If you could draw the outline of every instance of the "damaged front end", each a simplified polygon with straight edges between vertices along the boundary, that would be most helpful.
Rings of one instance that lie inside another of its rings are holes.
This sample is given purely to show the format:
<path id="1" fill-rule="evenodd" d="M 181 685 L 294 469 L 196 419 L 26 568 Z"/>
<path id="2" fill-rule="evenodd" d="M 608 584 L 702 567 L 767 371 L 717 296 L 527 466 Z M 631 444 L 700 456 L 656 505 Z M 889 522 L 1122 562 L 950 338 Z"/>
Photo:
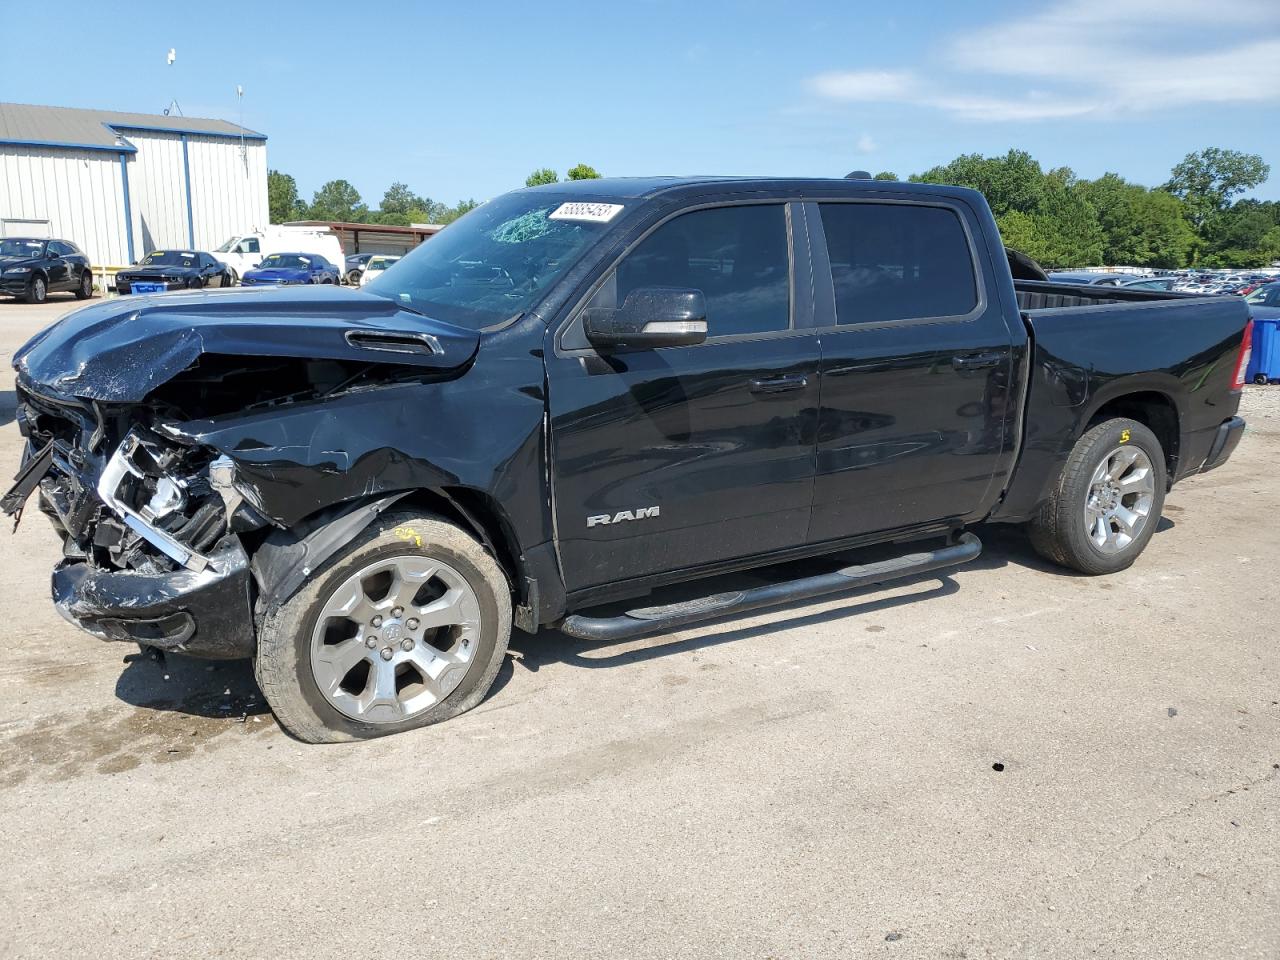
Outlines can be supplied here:
<path id="1" fill-rule="evenodd" d="M 209 450 L 179 445 L 99 404 L 37 393 L 30 384 L 18 384 L 18 422 L 28 441 L 29 456 L 16 484 L 0 505 L 5 512 L 18 517 L 28 496 L 35 492 L 39 507 L 63 538 L 63 559 L 53 572 L 52 594 L 62 617 L 103 639 L 133 641 L 163 649 L 220 659 L 252 656 L 254 645 L 249 557 L 236 531 L 264 525 L 228 484 L 226 466 Z"/>
<path id="2" fill-rule="evenodd" d="M 257 592 L 278 592 L 279 585 L 262 575 L 259 552 L 299 544 L 304 574 L 323 558 L 308 541 L 308 517 L 352 514 L 366 524 L 374 513 L 354 513 L 392 494 L 449 482 L 455 474 L 427 462 L 422 449 L 439 450 L 439 423 L 464 422 L 450 413 L 451 403 L 475 409 L 474 395 L 494 397 L 487 383 L 477 383 L 472 396 L 436 397 L 441 419 L 430 427 L 423 422 L 424 391 L 451 384 L 472 366 L 480 334 L 420 316 L 382 298 L 324 291 L 287 296 L 251 292 L 241 295 L 176 295 L 133 303 L 105 302 L 75 311 L 36 336 L 16 354 L 18 425 L 27 441 L 23 467 L 0 509 L 17 518 L 31 495 L 62 537 L 64 557 L 53 573 L 53 598 L 62 616 L 103 639 L 126 640 L 209 658 L 245 658 L 255 653 L 254 605 Z M 467 464 L 482 462 L 468 439 L 449 452 Z M 530 401 L 532 425 L 541 421 L 540 401 Z"/>

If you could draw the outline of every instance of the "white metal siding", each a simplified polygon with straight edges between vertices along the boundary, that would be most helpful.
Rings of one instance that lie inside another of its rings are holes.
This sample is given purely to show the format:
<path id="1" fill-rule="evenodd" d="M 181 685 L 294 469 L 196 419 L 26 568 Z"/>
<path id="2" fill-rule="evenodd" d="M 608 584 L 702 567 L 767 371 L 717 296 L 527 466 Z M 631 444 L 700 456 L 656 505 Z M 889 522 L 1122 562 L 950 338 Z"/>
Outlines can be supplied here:
<path id="1" fill-rule="evenodd" d="M 162 248 L 188 248 L 189 242 L 182 141 L 178 134 L 143 132 L 124 130 L 124 136 L 138 149 L 129 162 L 130 191 L 136 256 L 142 257 L 149 251 Z"/>
<path id="2" fill-rule="evenodd" d="M 118 154 L 104 151 L 61 149 L 0 144 L 0 219 L 48 220 L 51 236 L 67 239 L 79 245 L 95 265 L 122 265 L 128 263 L 126 235 L 124 229 L 124 199 Z"/>
<path id="3" fill-rule="evenodd" d="M 266 185 L 267 175 L 266 144 L 260 140 L 245 140 L 242 146 L 240 141 L 229 138 L 187 135 L 196 249 L 213 250 L 234 235 L 264 228 L 270 223 Z"/>
<path id="4" fill-rule="evenodd" d="M 0 144 L 0 220 L 49 220 L 49 234 L 73 241 L 82 247 L 96 266 L 117 266 L 129 263 L 121 156 L 115 152 Z M 266 144 L 260 140 L 245 140 L 243 153 L 238 138 L 186 135 L 191 185 L 190 207 L 196 249 L 212 250 L 235 234 L 268 226 Z M 191 246 L 182 135 L 127 130 L 123 133 L 138 152 L 126 155 L 135 258 L 156 248 Z"/>

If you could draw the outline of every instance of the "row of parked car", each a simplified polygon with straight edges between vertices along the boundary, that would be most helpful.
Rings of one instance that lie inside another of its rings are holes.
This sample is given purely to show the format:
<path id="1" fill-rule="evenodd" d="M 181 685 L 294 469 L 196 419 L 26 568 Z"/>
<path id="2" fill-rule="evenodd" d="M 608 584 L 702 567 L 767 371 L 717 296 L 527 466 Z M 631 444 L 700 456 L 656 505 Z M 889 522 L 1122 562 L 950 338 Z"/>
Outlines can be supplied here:
<path id="1" fill-rule="evenodd" d="M 1048 278 L 1054 282 L 1184 292 L 1205 295 L 1249 295 L 1265 284 L 1280 282 L 1280 272 L 1220 272 L 1180 271 L 1149 275 L 1136 275 L 1096 270 L 1051 272 Z"/>
<path id="2" fill-rule="evenodd" d="M 115 273 L 115 291 L 120 294 L 156 293 L 176 290 L 227 287 L 239 284 L 246 286 L 269 286 L 348 283 L 359 286 L 378 275 L 400 257 L 374 254 L 358 254 L 345 258 L 341 267 L 318 253 L 285 251 L 268 253 L 241 274 L 232 265 L 208 252 L 183 249 L 154 250 L 130 267 Z M 93 296 L 94 279 L 89 259 L 77 245 L 67 240 L 36 238 L 0 238 L 0 292 L 33 303 L 43 303 L 50 293 L 71 292 L 81 300 Z"/>

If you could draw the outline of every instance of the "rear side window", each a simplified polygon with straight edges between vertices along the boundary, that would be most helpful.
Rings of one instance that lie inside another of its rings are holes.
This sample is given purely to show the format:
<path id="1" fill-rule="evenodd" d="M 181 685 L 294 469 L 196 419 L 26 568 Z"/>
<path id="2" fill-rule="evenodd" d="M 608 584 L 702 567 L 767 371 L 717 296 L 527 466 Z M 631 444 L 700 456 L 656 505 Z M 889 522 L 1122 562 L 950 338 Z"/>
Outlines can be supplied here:
<path id="1" fill-rule="evenodd" d="M 790 289 L 788 244 L 784 205 L 780 204 L 715 207 L 683 214 L 662 225 L 632 250 L 617 268 L 617 301 L 620 305 L 631 291 L 647 286 L 701 290 L 705 297 L 709 337 L 758 333 L 788 329 L 790 321 Z"/>
<path id="2" fill-rule="evenodd" d="M 971 252 L 959 216 L 948 208 L 921 205 L 870 203 L 820 203 L 819 208 L 830 259 L 838 324 L 843 325 L 931 317 L 964 316 L 977 306 L 977 288 Z"/>
<path id="3" fill-rule="evenodd" d="M 64 257 L 72 254 L 73 250 L 67 245 L 59 241 L 51 241 L 48 246 L 49 255 L 60 257 Z"/>

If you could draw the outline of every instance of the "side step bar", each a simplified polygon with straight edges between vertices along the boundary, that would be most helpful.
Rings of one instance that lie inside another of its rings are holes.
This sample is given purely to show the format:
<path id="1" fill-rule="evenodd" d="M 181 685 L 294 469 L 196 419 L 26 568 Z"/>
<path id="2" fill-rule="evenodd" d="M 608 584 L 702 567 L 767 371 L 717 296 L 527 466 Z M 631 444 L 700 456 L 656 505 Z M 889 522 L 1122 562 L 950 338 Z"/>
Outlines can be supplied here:
<path id="1" fill-rule="evenodd" d="M 584 640 L 603 641 L 628 639 L 701 621 L 794 601 L 848 591 L 966 563 L 977 558 L 983 549 L 980 540 L 971 533 L 963 533 L 955 543 L 935 550 L 913 553 L 874 563 L 845 567 L 835 572 L 736 591 L 722 593 L 670 605 L 635 609 L 614 617 L 593 617 L 577 614 L 566 617 L 558 627 L 564 634 Z"/>

